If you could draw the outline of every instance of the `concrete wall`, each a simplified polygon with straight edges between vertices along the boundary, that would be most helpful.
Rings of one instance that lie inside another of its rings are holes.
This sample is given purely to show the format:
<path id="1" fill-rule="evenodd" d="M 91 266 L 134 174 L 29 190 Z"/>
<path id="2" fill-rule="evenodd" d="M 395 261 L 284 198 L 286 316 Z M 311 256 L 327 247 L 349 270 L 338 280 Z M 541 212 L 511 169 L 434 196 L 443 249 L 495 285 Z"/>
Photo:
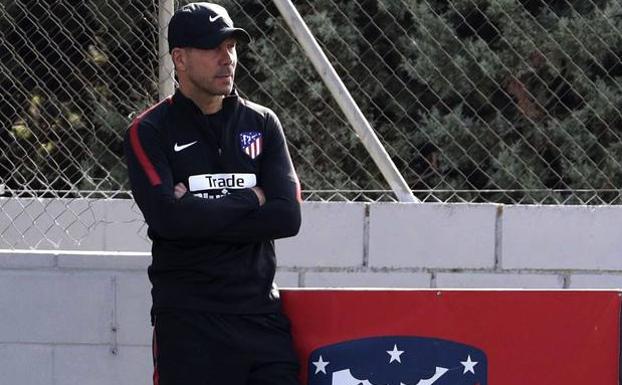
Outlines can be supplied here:
<path id="1" fill-rule="evenodd" d="M 470 204 L 304 203 L 303 226 L 298 237 L 277 242 L 279 266 L 277 281 L 283 287 L 385 287 L 432 288 L 622 288 L 622 207 L 580 207 L 475 205 Z M 0 202 L 0 262 L 0 371 L 3 383 L 36 385 L 95 384 L 149 384 L 151 375 L 149 308 L 149 287 L 145 270 L 150 260 L 144 225 L 139 213 L 130 201 L 77 201 L 14 200 Z M 39 250 L 13 250 L 26 245 L 35 245 Z M 64 251 L 48 251 L 53 246 L 62 247 Z M 62 209 L 70 205 L 73 217 Z M 68 231 L 62 231 L 55 223 L 62 224 Z"/>

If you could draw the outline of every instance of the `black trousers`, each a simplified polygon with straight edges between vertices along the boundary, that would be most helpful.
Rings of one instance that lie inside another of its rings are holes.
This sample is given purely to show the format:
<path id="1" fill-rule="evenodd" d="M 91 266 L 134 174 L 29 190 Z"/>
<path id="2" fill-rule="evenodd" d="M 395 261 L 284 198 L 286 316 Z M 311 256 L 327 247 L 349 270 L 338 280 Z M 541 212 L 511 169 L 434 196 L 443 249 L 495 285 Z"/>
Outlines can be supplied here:
<path id="1" fill-rule="evenodd" d="M 218 314 L 183 311 L 156 314 L 153 341 L 154 373 L 154 385 L 299 385 L 298 376 L 299 365 L 293 348 L 289 321 L 284 314 L 278 313 L 251 315 Z"/>

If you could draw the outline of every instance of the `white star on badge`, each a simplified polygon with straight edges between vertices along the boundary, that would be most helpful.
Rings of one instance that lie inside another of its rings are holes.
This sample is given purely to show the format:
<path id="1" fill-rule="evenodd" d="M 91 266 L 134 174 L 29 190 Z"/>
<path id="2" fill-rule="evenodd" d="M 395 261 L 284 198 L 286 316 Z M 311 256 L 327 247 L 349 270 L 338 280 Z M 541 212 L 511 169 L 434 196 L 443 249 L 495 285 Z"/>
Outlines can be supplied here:
<path id="1" fill-rule="evenodd" d="M 466 361 L 461 361 L 461 363 L 464 367 L 463 375 L 464 374 L 466 374 L 468 372 L 475 373 L 474 368 L 478 363 L 479 362 L 472 361 L 470 356 L 469 354 Z"/>
<path id="2" fill-rule="evenodd" d="M 390 359 L 389 363 L 394 362 L 392 361 L 397 361 L 401 363 L 400 355 L 403 354 L 404 351 L 399 351 L 396 345 L 394 345 L 394 347 L 392 351 L 388 351 L 386 352 L 390 355 Z"/>
<path id="3" fill-rule="evenodd" d="M 330 363 L 327 361 L 323 361 L 323 359 L 321 355 L 319 357 L 319 360 L 315 362 L 312 362 L 316 367 L 315 373 L 313 374 L 317 374 L 320 372 L 324 372 L 322 373 L 327 374 L 325 367 Z"/>

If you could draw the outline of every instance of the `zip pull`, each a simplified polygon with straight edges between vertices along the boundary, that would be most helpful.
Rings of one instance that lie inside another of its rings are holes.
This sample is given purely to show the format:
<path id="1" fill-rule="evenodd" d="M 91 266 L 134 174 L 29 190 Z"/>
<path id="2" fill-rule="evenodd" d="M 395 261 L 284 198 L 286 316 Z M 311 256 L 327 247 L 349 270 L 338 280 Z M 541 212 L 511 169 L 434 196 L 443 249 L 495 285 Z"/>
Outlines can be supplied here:
<path id="1" fill-rule="evenodd" d="M 222 150 L 219 146 L 218 151 L 219 158 L 222 154 Z"/>

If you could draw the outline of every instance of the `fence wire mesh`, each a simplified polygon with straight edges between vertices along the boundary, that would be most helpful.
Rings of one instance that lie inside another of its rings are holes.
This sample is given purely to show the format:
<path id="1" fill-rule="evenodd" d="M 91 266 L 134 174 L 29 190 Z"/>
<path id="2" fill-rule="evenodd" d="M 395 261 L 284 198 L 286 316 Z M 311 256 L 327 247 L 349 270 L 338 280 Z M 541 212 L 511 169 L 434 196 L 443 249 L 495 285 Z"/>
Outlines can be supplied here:
<path id="1" fill-rule="evenodd" d="M 622 181 L 622 4 L 617 0 L 301 0 L 294 3 L 416 196 L 424 202 L 478 202 L 546 204 L 620 204 Z M 158 101 L 158 0 L 1 0 L 0 5 L 0 153 L 0 240 L 35 230 L 45 238 L 53 226 L 66 231 L 75 225 L 87 232 L 97 223 L 67 205 L 65 212 L 49 208 L 29 215 L 29 205 L 48 201 L 41 198 L 67 198 L 67 203 L 92 198 L 126 198 L 130 196 L 122 152 L 122 138 L 133 114 Z M 306 200 L 390 201 L 396 198 L 271 2 L 244 0 L 214 1 L 226 6 L 237 25 L 247 29 L 255 41 L 240 46 L 236 83 L 243 96 L 275 109 L 283 123 Z"/>

